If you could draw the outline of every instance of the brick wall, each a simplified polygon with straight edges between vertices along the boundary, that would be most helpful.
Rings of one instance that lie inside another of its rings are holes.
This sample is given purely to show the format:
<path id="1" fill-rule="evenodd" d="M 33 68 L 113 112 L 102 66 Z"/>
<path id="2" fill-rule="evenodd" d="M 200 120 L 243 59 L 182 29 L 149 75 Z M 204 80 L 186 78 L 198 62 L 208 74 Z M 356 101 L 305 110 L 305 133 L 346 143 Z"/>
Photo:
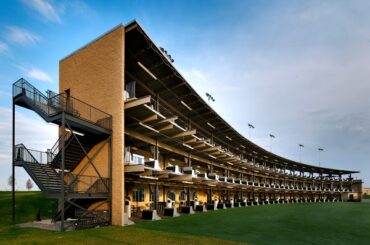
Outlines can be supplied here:
<path id="1" fill-rule="evenodd" d="M 124 108 L 124 26 L 118 26 L 113 30 L 87 45 L 66 58 L 60 61 L 60 79 L 59 88 L 60 92 L 70 88 L 71 95 L 108 113 L 113 116 L 112 153 L 112 225 L 123 225 L 124 199 Z M 98 168 L 102 169 L 105 175 L 108 164 L 108 157 L 97 160 Z M 104 155 L 108 154 L 103 152 Z"/>

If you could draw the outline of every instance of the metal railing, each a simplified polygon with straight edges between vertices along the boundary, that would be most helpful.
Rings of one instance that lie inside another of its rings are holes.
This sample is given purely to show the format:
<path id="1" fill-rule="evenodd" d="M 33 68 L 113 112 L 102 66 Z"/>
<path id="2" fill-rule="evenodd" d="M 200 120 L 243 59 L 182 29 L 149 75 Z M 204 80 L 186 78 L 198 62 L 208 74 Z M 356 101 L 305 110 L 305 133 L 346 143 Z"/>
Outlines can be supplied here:
<path id="1" fill-rule="evenodd" d="M 13 98 L 21 94 L 25 95 L 28 98 L 48 117 L 53 116 L 64 111 L 65 112 L 76 117 L 92 123 L 104 128 L 111 130 L 112 126 L 112 116 L 95 107 L 84 102 L 78 99 L 63 93 L 55 95 L 49 98 L 24 79 L 22 78 L 13 84 Z"/>
<path id="2" fill-rule="evenodd" d="M 111 215 L 110 210 L 106 209 L 100 210 L 84 210 L 76 209 L 75 214 L 75 216 L 79 218 L 73 223 L 74 225 L 76 230 L 82 229 L 91 228 L 98 226 L 106 226 L 110 225 L 110 219 Z"/>
<path id="3" fill-rule="evenodd" d="M 45 114 L 49 115 L 49 112 L 48 97 L 46 96 L 32 85 L 25 80 L 25 79 L 21 78 L 13 84 L 13 97 L 22 94 L 29 98 L 33 103 L 34 104 L 38 106 Z"/>
<path id="4" fill-rule="evenodd" d="M 50 98 L 49 97 L 49 102 L 52 106 L 54 104 L 59 106 L 60 110 L 66 112 L 66 113 L 90 122 L 104 128 L 108 129 L 112 128 L 111 122 L 112 120 L 112 116 L 78 99 L 68 95 L 64 93 L 62 93 Z"/>
<path id="5" fill-rule="evenodd" d="M 17 163 L 17 161 L 21 162 L 30 163 L 43 164 L 47 164 L 48 162 L 48 154 L 45 152 L 43 152 L 35 150 L 27 149 L 23 144 L 19 144 L 15 146 L 15 154 L 14 158 Z"/>
<path id="6" fill-rule="evenodd" d="M 70 132 L 65 132 L 65 134 L 60 136 L 58 140 L 55 143 L 52 148 L 47 150 L 48 160 L 48 161 L 46 162 L 51 163 L 58 154 L 60 151 L 64 146 L 62 144 L 62 138 L 64 135 L 65 139 L 65 145 L 72 135 Z"/>
<path id="7" fill-rule="evenodd" d="M 35 150 L 27 149 L 23 144 L 19 144 L 15 146 L 14 153 L 15 154 L 14 159 L 15 162 L 21 162 L 24 164 L 40 164 L 47 165 L 48 163 L 48 156 L 47 152 L 43 152 Z M 48 171 L 43 167 L 39 169 L 49 178 L 53 178 L 54 176 Z"/>

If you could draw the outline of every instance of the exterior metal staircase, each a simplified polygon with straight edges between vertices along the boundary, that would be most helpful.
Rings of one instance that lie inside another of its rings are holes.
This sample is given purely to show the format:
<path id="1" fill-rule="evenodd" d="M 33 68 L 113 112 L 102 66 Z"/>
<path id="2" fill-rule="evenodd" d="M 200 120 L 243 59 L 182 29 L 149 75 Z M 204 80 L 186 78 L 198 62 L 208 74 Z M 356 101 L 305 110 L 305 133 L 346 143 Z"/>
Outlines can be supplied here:
<path id="1" fill-rule="evenodd" d="M 61 188 L 61 179 L 59 174 L 52 168 L 47 164 L 47 157 L 46 153 L 38 151 L 32 150 L 27 149 L 23 144 L 20 144 L 15 147 L 15 164 L 18 166 L 22 166 L 30 176 L 36 184 L 45 195 L 45 196 L 53 198 L 60 194 Z"/>
<path id="2" fill-rule="evenodd" d="M 90 200 L 84 200 L 72 199 L 71 202 L 65 202 L 65 210 L 66 214 L 70 219 L 68 226 L 73 226 L 74 229 L 78 229 L 91 228 L 98 226 L 104 226 L 110 224 L 110 214 L 109 210 L 99 210 L 93 209 L 91 210 L 87 209 L 93 202 Z M 60 221 L 61 217 L 61 211 L 59 210 L 52 220 L 55 222 Z M 85 210 L 79 209 L 75 209 L 73 203 L 77 203 L 81 207 L 85 207 Z"/>
<path id="3" fill-rule="evenodd" d="M 71 125 L 78 130 L 84 130 L 96 134 L 110 134 L 111 130 L 111 115 L 108 114 L 96 108 L 65 93 L 56 94 L 54 93 L 49 93 L 50 97 L 45 95 L 32 85 L 22 78 L 13 84 L 13 99 L 16 104 L 34 111 L 43 118 L 46 122 L 50 122 L 61 125 L 62 117 L 61 115 L 63 111 L 70 120 Z"/>
<path id="4" fill-rule="evenodd" d="M 47 97 L 24 79 L 19 79 L 13 86 L 13 103 L 34 111 L 47 122 L 65 126 L 66 131 L 61 135 L 52 148 L 45 152 L 28 149 L 22 144 L 14 145 L 14 165 L 23 167 L 46 197 L 59 199 L 59 210 L 53 220 L 61 220 L 63 206 L 64 214 L 64 221 L 68 218 L 74 219 L 72 226 L 76 229 L 105 225 L 110 223 L 110 210 L 98 210 L 89 208 L 92 204 L 107 201 L 109 197 L 110 180 L 101 176 L 98 171 L 96 176 L 82 175 L 87 164 L 92 164 L 90 157 L 87 162 L 82 161 L 93 147 L 104 140 L 110 140 L 112 116 L 65 93 L 58 94 L 49 92 Z M 83 168 L 76 173 L 72 172 L 81 163 Z M 64 152 L 64 166 L 62 162 L 62 152 Z"/>
<path id="5" fill-rule="evenodd" d="M 65 145 L 65 170 L 73 171 L 75 168 L 81 161 L 84 157 L 84 151 L 89 152 L 97 143 L 101 142 L 102 139 L 98 137 L 94 137 L 87 134 L 83 136 L 75 135 L 75 137 L 72 137 L 71 134 L 68 134 Z M 50 156 L 50 163 L 53 168 L 61 168 L 61 144 L 60 139 L 54 144 L 51 150 L 48 151 Z M 81 148 L 80 143 L 82 146 Z"/>

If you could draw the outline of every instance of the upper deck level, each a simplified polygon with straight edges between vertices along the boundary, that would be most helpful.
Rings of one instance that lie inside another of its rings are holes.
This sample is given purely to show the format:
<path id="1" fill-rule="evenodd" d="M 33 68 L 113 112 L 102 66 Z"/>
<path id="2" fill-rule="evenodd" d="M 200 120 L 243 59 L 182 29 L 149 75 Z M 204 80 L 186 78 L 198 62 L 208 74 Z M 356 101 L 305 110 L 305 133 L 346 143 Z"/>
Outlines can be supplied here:
<path id="1" fill-rule="evenodd" d="M 169 58 L 158 48 L 143 30 L 137 22 L 133 22 L 126 26 L 125 43 L 126 41 L 125 50 L 126 55 L 125 62 L 126 90 L 130 81 L 135 81 L 136 85 L 134 97 L 141 98 L 150 95 L 153 101 L 148 103 L 157 106 L 167 113 L 169 118 L 176 118 L 176 123 L 181 124 L 187 129 L 195 130 L 192 135 L 202 140 L 204 144 L 209 144 L 207 148 L 209 153 L 211 147 L 220 152 L 219 155 L 207 154 L 210 161 L 214 161 L 240 168 L 256 168 L 263 171 L 284 172 L 289 172 L 293 175 L 302 172 L 323 177 L 323 175 L 334 176 L 351 175 L 359 171 L 326 168 L 297 162 L 275 154 L 264 149 L 246 138 L 238 132 L 229 124 L 207 104 L 176 69 Z M 181 148 L 190 148 L 186 145 L 182 144 Z"/>

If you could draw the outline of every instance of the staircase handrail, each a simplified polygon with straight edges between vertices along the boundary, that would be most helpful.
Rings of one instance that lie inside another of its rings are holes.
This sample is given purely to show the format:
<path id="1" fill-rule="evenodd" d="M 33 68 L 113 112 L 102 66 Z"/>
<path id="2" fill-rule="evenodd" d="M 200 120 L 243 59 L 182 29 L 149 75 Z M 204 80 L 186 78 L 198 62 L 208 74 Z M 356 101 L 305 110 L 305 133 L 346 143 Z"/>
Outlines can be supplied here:
<path id="1" fill-rule="evenodd" d="M 36 159 L 31 153 L 30 150 L 25 147 L 23 143 L 22 143 L 15 145 L 15 155 L 14 157 L 15 161 L 21 161 L 33 163 L 39 163 Z M 27 156 L 31 158 L 32 161 L 25 161 L 24 152 L 25 150 L 28 154 Z M 23 152 L 16 150 L 18 149 L 22 149 L 23 151 Z M 22 154 L 22 156 L 18 155 L 21 154 Z"/>
<path id="2" fill-rule="evenodd" d="M 54 144 L 51 149 L 49 149 L 47 150 L 48 156 L 48 163 L 50 164 L 54 159 L 62 148 L 62 147 L 66 147 L 61 145 L 61 141 L 63 136 L 65 137 L 65 143 L 69 140 L 72 134 L 71 133 L 66 131 L 64 135 L 62 134 Z"/>
<path id="3" fill-rule="evenodd" d="M 56 95 L 49 97 L 45 95 L 24 79 L 22 78 L 13 83 L 13 98 L 23 93 L 30 99 L 32 100 L 34 104 L 40 108 L 47 116 L 52 116 L 58 113 L 63 112 L 72 115 L 81 119 L 92 123 L 109 130 L 113 129 L 112 128 L 112 116 L 109 114 L 91 105 L 76 98 L 65 93 L 56 94 Z"/>
<path id="4" fill-rule="evenodd" d="M 13 97 L 14 97 L 20 94 L 23 94 L 31 100 L 34 102 L 32 103 L 36 105 L 47 115 L 49 115 L 48 97 L 41 92 L 35 87 L 25 80 L 25 79 L 22 78 L 18 80 L 13 84 Z"/>
<path id="5" fill-rule="evenodd" d="M 30 88 L 33 90 L 27 90 L 31 92 L 33 92 L 32 91 L 37 94 L 41 96 L 46 100 L 48 100 L 48 97 L 45 95 L 34 86 L 28 82 L 28 81 L 23 78 L 21 78 L 17 80 L 17 81 L 13 83 L 13 86 L 26 89 L 25 84 Z M 13 91 L 13 95 L 14 97 L 19 94 L 21 93 L 21 90 L 18 94 L 16 91 Z M 19 85 L 20 84 L 22 85 Z"/>
<path id="6" fill-rule="evenodd" d="M 51 101 L 58 100 L 61 105 L 61 109 L 67 113 L 79 118 L 90 122 L 98 125 L 102 127 L 110 130 L 112 127 L 112 116 L 109 114 L 83 101 L 65 93 L 60 93 L 48 99 Z"/>
<path id="7" fill-rule="evenodd" d="M 20 143 L 15 146 L 15 153 L 16 155 L 14 156 L 15 161 L 22 161 L 25 163 L 43 164 L 47 164 L 47 152 L 45 152 L 34 150 L 29 149 L 24 146 L 24 144 Z M 41 159 L 40 157 L 40 161 L 37 160 L 35 156 L 30 151 L 40 153 Z M 50 178 L 51 177 L 47 171 L 42 167 L 41 166 L 42 171 Z M 21 159 L 17 158 L 19 157 L 18 154 L 19 151 L 16 149 L 22 149 L 22 152 L 19 152 L 22 154 Z M 44 163 L 42 163 L 42 155 L 46 154 L 44 155 L 46 155 L 45 160 L 46 158 L 46 162 Z M 29 157 L 25 159 L 25 152 L 26 153 L 28 154 L 26 156 Z M 29 161 L 28 158 L 31 158 Z M 30 161 L 31 160 L 33 161 Z"/>

